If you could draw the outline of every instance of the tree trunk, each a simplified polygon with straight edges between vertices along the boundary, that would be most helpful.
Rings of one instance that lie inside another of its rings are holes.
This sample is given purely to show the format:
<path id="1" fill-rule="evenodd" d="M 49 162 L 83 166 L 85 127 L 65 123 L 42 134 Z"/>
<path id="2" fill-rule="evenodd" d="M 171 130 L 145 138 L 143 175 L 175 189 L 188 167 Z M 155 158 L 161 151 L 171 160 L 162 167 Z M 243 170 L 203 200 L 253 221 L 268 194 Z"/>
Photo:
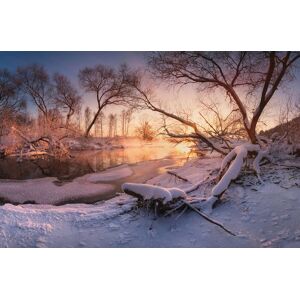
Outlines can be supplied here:
<path id="1" fill-rule="evenodd" d="M 92 127 L 95 123 L 99 114 L 101 110 L 98 110 L 95 114 L 91 122 L 86 130 L 85 135 L 83 135 L 87 138 L 89 135 L 90 131 Z"/>
<path id="2" fill-rule="evenodd" d="M 73 109 L 69 109 L 68 113 L 67 113 L 65 126 L 67 130 L 69 128 L 70 120 L 73 114 L 74 114 L 74 110 Z"/>
<path id="3" fill-rule="evenodd" d="M 259 116 L 259 114 L 255 114 L 257 115 L 254 115 L 250 125 L 250 129 L 247 129 L 247 132 L 249 136 L 249 138 L 252 144 L 256 144 L 257 142 L 256 131 L 256 127 L 258 122 Z"/>

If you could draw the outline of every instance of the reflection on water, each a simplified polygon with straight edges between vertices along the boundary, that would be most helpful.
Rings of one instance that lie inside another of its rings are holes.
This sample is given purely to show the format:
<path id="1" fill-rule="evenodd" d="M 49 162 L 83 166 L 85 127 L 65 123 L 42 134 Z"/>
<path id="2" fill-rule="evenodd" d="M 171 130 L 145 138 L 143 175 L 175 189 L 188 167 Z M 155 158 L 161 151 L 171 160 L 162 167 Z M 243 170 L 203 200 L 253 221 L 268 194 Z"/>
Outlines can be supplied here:
<path id="1" fill-rule="evenodd" d="M 125 149 L 121 149 L 98 151 L 85 151 L 74 153 L 73 152 L 74 158 L 63 160 L 59 160 L 51 158 L 42 158 L 34 160 L 23 160 L 22 162 L 18 162 L 13 158 L 7 158 L 0 161 L 0 179 L 30 179 L 50 176 L 63 180 L 71 179 L 85 174 L 99 171 L 122 164 L 127 163 L 131 164 L 139 162 L 159 159 L 169 157 L 182 157 L 183 155 L 180 151 L 172 146 L 164 146 L 164 147 L 149 145 L 144 145 L 140 147 L 132 147 Z"/>
<path id="2" fill-rule="evenodd" d="M 169 157 L 173 157 L 179 155 L 179 153 L 176 149 L 168 147 L 157 147 L 149 146 L 145 145 L 144 147 L 139 147 L 123 149 L 119 149 L 110 151 L 91 152 L 87 152 L 79 153 L 76 157 L 76 161 L 87 162 L 89 165 L 90 169 L 94 172 L 102 170 L 111 167 L 126 163 L 130 164 L 139 162 L 144 161 L 154 160 Z"/>

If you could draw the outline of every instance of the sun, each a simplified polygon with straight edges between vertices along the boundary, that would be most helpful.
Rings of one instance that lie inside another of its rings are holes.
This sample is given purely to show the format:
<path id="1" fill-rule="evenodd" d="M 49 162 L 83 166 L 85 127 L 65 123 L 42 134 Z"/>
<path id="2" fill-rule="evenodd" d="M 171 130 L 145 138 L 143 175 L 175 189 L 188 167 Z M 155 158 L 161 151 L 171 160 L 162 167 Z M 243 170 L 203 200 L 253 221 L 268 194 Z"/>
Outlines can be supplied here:
<path id="1" fill-rule="evenodd" d="M 179 143 L 181 144 L 176 145 L 176 149 L 181 153 L 184 154 L 188 154 L 191 150 L 191 149 L 188 145 L 184 143 Z"/>

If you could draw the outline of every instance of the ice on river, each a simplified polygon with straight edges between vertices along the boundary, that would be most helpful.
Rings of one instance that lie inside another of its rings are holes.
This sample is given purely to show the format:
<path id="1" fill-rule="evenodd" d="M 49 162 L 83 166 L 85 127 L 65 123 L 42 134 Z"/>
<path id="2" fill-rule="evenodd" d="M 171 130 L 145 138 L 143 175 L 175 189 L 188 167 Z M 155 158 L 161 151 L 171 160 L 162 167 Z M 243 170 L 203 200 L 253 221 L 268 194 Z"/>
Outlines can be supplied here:
<path id="1" fill-rule="evenodd" d="M 56 178 L 50 177 L 27 180 L 0 180 L 0 199 L 14 203 L 24 203 L 51 204 L 58 204 L 70 202 L 77 202 L 84 198 L 88 201 L 89 199 L 95 201 L 104 195 L 112 193 L 115 189 L 113 185 L 104 182 L 110 182 L 130 176 L 133 172 L 131 168 L 127 165 L 121 166 L 109 169 L 103 172 L 88 174 L 77 178 L 70 182 L 59 182 Z"/>
<path id="2" fill-rule="evenodd" d="M 117 167 L 109 169 L 103 172 L 96 173 L 86 176 L 87 181 L 90 182 L 95 183 L 100 182 L 104 182 L 117 180 L 131 176 L 133 174 L 133 170 L 127 165 L 122 165 Z"/>

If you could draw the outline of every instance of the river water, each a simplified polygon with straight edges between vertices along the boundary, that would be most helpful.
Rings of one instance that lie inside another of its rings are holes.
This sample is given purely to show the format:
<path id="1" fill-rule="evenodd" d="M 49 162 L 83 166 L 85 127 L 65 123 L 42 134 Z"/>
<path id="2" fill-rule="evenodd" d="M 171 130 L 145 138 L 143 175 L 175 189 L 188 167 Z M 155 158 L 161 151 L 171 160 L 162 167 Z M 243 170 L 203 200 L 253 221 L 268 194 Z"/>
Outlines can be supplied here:
<path id="1" fill-rule="evenodd" d="M 186 158 L 185 154 L 172 145 L 166 145 L 162 146 L 153 144 L 146 144 L 133 147 L 129 147 L 124 149 L 94 151 L 80 151 L 72 153 L 73 158 L 61 160 L 47 157 L 31 160 L 26 158 L 20 162 L 13 158 L 0 159 L 0 179 L 12 179 L 19 180 L 32 179 L 44 177 L 56 177 L 60 180 L 70 180 L 83 175 L 90 173 L 100 172 L 109 168 L 125 164 L 134 165 L 143 162 L 152 162 L 149 170 L 145 169 L 143 173 L 153 173 L 153 167 L 158 169 L 167 165 L 178 164 Z"/>
<path id="2" fill-rule="evenodd" d="M 22 184 L 22 180 L 28 180 L 46 177 L 56 177 L 55 184 L 60 187 L 73 181 L 78 177 L 81 177 L 86 174 L 99 173 L 108 169 L 127 164 L 126 168 L 130 168 L 131 174 L 121 178 L 105 178 L 104 182 L 98 181 L 99 184 L 104 183 L 111 186 L 111 190 L 102 192 L 92 197 L 84 196 L 74 199 L 73 195 L 69 200 L 58 201 L 58 205 L 70 203 L 93 203 L 112 198 L 116 193 L 121 192 L 121 187 L 124 182 L 144 183 L 155 176 L 165 173 L 168 169 L 172 169 L 182 165 L 186 162 L 187 157 L 187 153 L 181 149 L 171 144 L 156 144 L 139 144 L 135 146 L 131 146 L 121 149 L 94 151 L 80 151 L 71 153 L 73 158 L 61 160 L 47 157 L 35 159 L 24 159 L 20 161 L 12 157 L 8 157 L 4 159 L 0 159 L 0 179 L 4 185 L 7 179 L 15 181 L 14 184 Z"/>

